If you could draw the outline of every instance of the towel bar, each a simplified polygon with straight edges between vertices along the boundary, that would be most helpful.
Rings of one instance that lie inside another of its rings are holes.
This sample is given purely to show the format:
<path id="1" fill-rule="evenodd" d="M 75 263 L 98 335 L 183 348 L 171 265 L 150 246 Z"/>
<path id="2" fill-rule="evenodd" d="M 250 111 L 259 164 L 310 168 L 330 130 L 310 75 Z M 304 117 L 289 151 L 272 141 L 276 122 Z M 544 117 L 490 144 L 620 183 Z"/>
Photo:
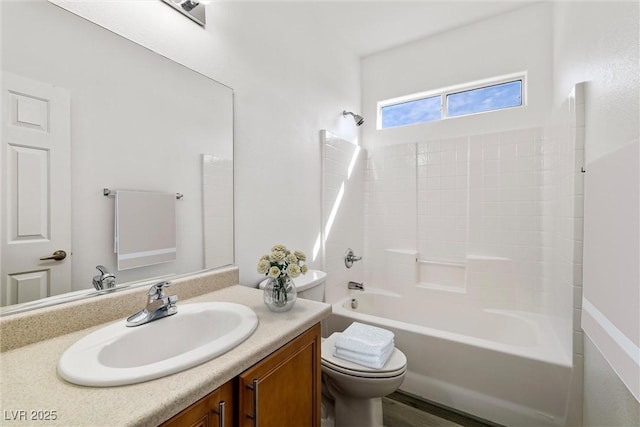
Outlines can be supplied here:
<path id="1" fill-rule="evenodd" d="M 103 188 L 103 195 L 107 197 L 115 197 L 115 193 L 111 190 L 108 188 Z M 182 193 L 176 193 L 176 199 L 181 200 L 184 196 Z"/>

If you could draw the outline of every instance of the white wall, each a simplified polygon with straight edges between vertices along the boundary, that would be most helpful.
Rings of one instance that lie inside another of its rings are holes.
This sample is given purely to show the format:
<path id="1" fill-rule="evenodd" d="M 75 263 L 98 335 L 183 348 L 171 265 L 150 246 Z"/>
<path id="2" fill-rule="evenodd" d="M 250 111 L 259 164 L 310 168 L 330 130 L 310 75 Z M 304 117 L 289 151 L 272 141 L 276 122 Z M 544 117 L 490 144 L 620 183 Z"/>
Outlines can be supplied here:
<path id="1" fill-rule="evenodd" d="M 290 12 L 304 4 L 251 2 L 212 2 L 207 7 L 207 27 L 203 29 L 159 1 L 140 1 L 120 2 L 94 0 L 82 2 L 65 1 L 64 6 L 155 51 L 234 88 L 235 198 L 235 258 L 240 270 L 240 283 L 254 285 L 261 279 L 254 269 L 259 257 L 277 242 L 305 251 L 310 259 L 310 267 L 320 268 L 320 259 L 311 259 L 312 250 L 320 229 L 320 150 L 319 129 L 327 129 L 350 140 L 356 140 L 357 130 L 352 121 L 344 120 L 341 115 L 342 109 L 359 110 L 360 94 L 359 58 L 332 42 L 330 34 L 310 34 L 298 26 Z"/>
<path id="2" fill-rule="evenodd" d="M 603 217 L 600 207 L 608 203 L 602 193 L 590 192 L 589 183 L 602 164 L 622 149 L 638 143 L 640 114 L 639 87 L 639 8 L 637 2 L 558 2 L 554 7 L 554 97 L 557 103 L 575 82 L 585 81 L 585 147 L 586 169 L 584 227 L 584 299 L 603 315 L 594 325 L 592 313 L 582 313 L 591 323 L 585 327 L 584 425 L 640 425 L 640 406 L 629 390 L 621 386 L 622 382 L 603 381 L 602 378 L 615 378 L 617 372 L 625 380 L 624 367 L 616 365 L 617 346 L 626 339 L 632 352 L 635 346 L 636 358 L 640 341 L 638 334 L 639 316 L 638 248 L 639 244 L 637 228 L 638 212 L 637 200 L 638 196 L 638 159 L 629 159 L 636 174 L 629 179 L 597 177 L 597 183 L 611 189 L 606 194 L 620 193 L 619 205 L 614 209 L 622 215 L 615 218 Z M 619 218 L 630 218 L 625 226 L 613 227 L 620 222 Z M 626 377 L 628 389 L 637 378 L 637 360 L 635 379 Z M 621 333 L 616 343 L 610 335 L 616 331 Z M 606 333 L 593 337 L 599 332 L 597 328 Z"/>
<path id="3" fill-rule="evenodd" d="M 551 6 L 545 2 L 513 11 L 364 58 L 362 64 L 363 116 L 373 118 L 377 116 L 376 103 L 383 100 L 523 71 L 528 71 L 527 104 L 526 108 L 517 108 L 377 131 L 374 119 L 366 121 L 363 127 L 363 143 L 367 147 L 385 144 L 400 144 L 428 138 L 446 138 L 538 126 L 547 119 L 551 110 Z"/>
<path id="4" fill-rule="evenodd" d="M 554 4 L 553 44 L 554 50 L 553 60 L 554 68 L 553 80 L 555 105 L 561 103 L 577 82 L 586 82 L 586 99 L 585 122 L 589 124 L 586 136 L 586 148 L 585 159 L 587 164 L 604 155 L 637 139 L 640 122 L 638 90 L 640 83 L 638 41 L 639 14 L 637 1 L 597 1 L 561 2 Z"/>

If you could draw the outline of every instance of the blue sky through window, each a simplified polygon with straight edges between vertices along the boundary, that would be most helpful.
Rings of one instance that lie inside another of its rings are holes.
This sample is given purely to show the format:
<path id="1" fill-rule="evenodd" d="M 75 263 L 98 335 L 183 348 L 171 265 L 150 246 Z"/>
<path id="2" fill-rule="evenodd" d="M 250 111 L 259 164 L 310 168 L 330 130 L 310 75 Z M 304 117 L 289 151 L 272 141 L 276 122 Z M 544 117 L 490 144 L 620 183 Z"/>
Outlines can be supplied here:
<path id="1" fill-rule="evenodd" d="M 393 105 L 385 106 L 381 108 L 382 124 L 382 128 L 388 128 L 417 123 L 437 120 L 441 119 L 441 96 L 438 95 L 433 97 L 425 98 Z"/>
<path id="2" fill-rule="evenodd" d="M 447 115 L 450 117 L 489 111 L 518 106 L 522 105 L 522 81 L 518 80 L 510 82 L 451 94 L 447 95 Z"/>
<path id="3" fill-rule="evenodd" d="M 519 106 L 523 106 L 523 80 L 520 79 L 476 88 L 458 92 L 451 92 L 443 89 L 442 94 L 380 107 L 381 123 L 382 128 L 389 128 L 439 120 L 445 117 L 453 117 Z M 447 112 L 442 112 L 442 104 L 443 96 L 446 96 L 447 104 Z"/>

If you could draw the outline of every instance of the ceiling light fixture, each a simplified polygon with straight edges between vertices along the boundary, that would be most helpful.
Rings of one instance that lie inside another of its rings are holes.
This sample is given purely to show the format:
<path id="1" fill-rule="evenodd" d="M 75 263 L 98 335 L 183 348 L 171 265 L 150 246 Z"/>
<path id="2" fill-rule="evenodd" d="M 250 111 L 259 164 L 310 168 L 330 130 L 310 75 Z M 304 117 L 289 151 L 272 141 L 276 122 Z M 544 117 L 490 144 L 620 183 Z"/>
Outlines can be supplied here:
<path id="1" fill-rule="evenodd" d="M 181 13 L 185 16 L 204 27 L 206 22 L 205 17 L 205 4 L 209 4 L 209 0 L 161 0 Z"/>

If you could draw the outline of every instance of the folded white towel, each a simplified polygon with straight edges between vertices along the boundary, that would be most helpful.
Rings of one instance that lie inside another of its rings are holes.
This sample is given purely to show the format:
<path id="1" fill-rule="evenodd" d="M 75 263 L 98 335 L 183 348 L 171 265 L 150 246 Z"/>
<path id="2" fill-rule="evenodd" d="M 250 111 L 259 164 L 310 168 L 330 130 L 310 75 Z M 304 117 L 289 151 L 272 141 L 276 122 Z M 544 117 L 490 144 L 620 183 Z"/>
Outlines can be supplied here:
<path id="1" fill-rule="evenodd" d="M 381 369 L 387 362 L 394 350 L 394 346 L 392 345 L 384 350 L 380 355 L 373 356 L 342 349 L 336 348 L 334 352 L 334 356 L 360 365 L 376 369 Z"/>
<path id="2" fill-rule="evenodd" d="M 359 357 L 365 359 L 379 358 L 388 353 L 391 353 L 394 348 L 395 344 L 392 340 L 386 347 L 381 348 L 379 352 L 371 353 L 364 353 L 359 351 L 355 351 L 339 347 L 335 347 L 335 352 L 350 357 L 357 358 Z"/>
<path id="3" fill-rule="evenodd" d="M 393 351 L 395 347 L 392 345 L 385 349 L 381 354 L 377 355 L 368 355 L 361 353 L 355 352 L 348 350 L 336 348 L 334 354 L 336 355 L 354 360 L 358 360 L 366 362 L 374 363 L 377 361 L 382 360 L 385 362 Z"/>
<path id="4" fill-rule="evenodd" d="M 357 322 L 353 322 L 349 327 L 344 330 L 335 340 L 335 347 L 369 355 L 379 356 L 389 345 L 394 343 L 394 335 L 391 331 Z"/>

